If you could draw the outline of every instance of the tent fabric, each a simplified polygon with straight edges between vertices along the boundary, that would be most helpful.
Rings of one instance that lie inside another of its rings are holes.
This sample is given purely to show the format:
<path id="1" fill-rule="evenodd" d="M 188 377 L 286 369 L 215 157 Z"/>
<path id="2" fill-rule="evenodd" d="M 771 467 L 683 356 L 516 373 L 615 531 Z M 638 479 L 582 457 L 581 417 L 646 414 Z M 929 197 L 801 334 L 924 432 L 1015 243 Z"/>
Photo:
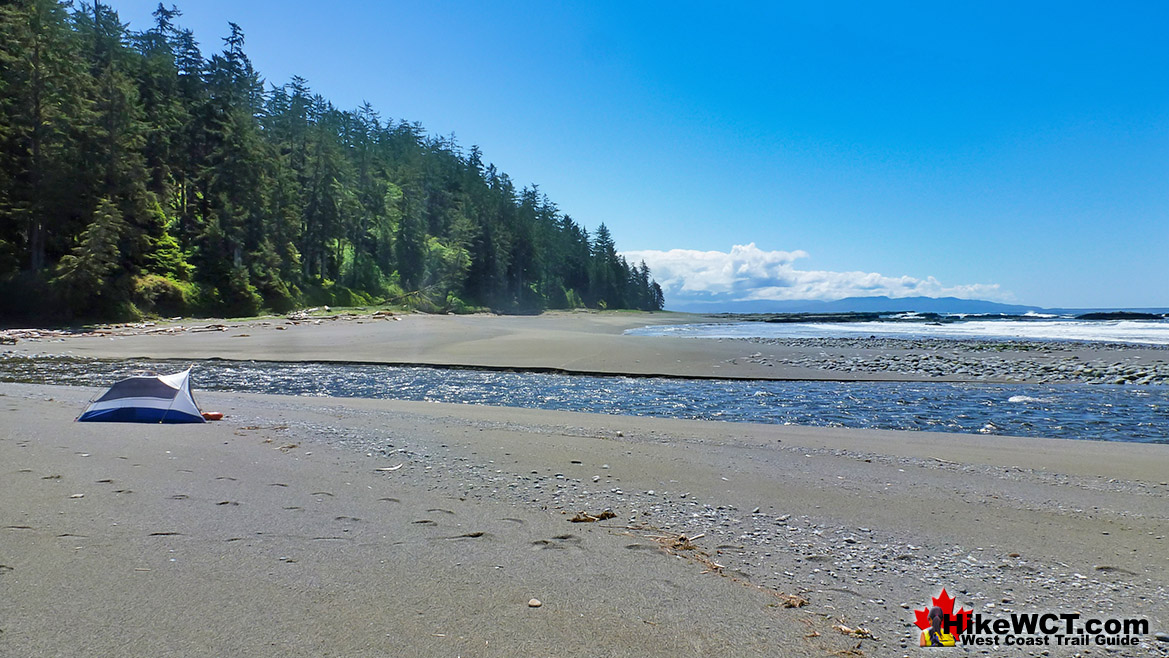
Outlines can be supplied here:
<path id="1" fill-rule="evenodd" d="M 206 422 L 191 394 L 189 382 L 190 369 L 182 372 L 164 376 L 144 376 L 127 378 L 116 383 L 91 405 L 77 420 L 83 422 L 194 423 Z"/>

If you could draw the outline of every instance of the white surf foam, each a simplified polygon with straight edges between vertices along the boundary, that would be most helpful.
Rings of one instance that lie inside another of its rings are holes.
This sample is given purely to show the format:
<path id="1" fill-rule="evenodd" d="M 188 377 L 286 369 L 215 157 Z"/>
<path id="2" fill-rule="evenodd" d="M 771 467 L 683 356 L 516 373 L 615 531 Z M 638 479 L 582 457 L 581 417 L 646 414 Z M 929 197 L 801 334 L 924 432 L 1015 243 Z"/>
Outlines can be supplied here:
<path id="1" fill-rule="evenodd" d="M 748 322 L 650 326 L 625 332 L 636 335 L 701 337 L 708 338 L 862 338 L 871 336 L 881 338 L 934 338 L 1108 342 L 1155 345 L 1169 345 L 1169 320 L 1135 320 L 1105 321 L 1046 319 L 1042 320 L 973 320 L 935 325 L 911 322 L 801 323 L 780 323 Z"/>

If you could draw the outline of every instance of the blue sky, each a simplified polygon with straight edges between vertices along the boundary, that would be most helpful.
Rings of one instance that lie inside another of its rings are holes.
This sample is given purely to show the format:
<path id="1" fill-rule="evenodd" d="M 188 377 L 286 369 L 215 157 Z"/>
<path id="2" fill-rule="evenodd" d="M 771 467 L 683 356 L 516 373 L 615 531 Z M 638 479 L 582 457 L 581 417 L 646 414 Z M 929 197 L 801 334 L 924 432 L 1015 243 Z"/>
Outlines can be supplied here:
<path id="1" fill-rule="evenodd" d="M 197 0 L 178 4 L 206 54 L 218 50 L 230 19 L 245 29 L 247 54 L 270 83 L 283 84 L 296 74 L 343 109 L 368 101 L 385 116 L 422 122 L 431 133 L 454 134 L 521 184 L 537 183 L 563 210 L 590 229 L 604 221 L 627 256 L 647 261 L 671 299 L 834 298 L 855 295 L 953 295 L 1056 307 L 1169 307 L 1169 5 L 1161 3 L 743 3 L 727 8 L 705 3 L 513 2 L 335 2 Z M 157 2 L 116 0 L 109 3 L 133 29 L 146 29 Z"/>

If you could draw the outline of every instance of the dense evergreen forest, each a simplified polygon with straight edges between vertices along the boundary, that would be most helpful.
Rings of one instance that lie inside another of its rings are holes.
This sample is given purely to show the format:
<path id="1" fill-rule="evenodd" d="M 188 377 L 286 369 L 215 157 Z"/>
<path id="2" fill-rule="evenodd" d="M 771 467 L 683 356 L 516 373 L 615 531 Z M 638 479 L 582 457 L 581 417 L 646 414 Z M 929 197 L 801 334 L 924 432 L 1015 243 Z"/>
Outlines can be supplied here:
<path id="1" fill-rule="evenodd" d="M 604 223 L 590 234 L 532 185 L 519 189 L 474 146 L 465 150 L 452 138 L 428 135 L 419 123 L 384 119 L 368 103 L 353 111 L 338 110 L 299 77 L 282 86 L 266 85 L 245 54 L 243 30 L 231 23 L 221 51 L 205 57 L 191 31 L 179 27 L 180 10 L 159 5 L 151 29 L 133 33 L 108 6 L 52 0 L 0 0 L 0 285 L 0 317 L 70 320 L 201 314 L 253 315 L 264 310 L 282 312 L 302 305 L 392 303 L 433 311 L 465 311 L 484 307 L 508 313 L 579 307 L 661 309 L 663 294 L 644 263 L 632 265 L 619 255 Z"/>

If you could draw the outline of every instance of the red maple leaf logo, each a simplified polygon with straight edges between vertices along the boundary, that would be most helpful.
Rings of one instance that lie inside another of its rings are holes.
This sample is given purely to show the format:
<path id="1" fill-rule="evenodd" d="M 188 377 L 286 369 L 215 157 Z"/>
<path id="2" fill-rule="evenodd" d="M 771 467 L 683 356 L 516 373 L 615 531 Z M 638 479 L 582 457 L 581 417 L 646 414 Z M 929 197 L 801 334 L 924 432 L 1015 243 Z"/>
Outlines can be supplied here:
<path id="1" fill-rule="evenodd" d="M 941 607 L 943 614 L 943 629 L 950 628 L 956 628 L 958 633 L 964 631 L 969 624 L 969 617 L 973 611 L 961 607 L 955 616 L 954 609 L 955 599 L 949 595 L 943 587 L 940 595 L 931 599 L 931 605 L 921 609 L 915 609 L 915 624 L 920 630 L 925 630 L 931 627 L 929 620 L 929 607 L 936 606 Z"/>

